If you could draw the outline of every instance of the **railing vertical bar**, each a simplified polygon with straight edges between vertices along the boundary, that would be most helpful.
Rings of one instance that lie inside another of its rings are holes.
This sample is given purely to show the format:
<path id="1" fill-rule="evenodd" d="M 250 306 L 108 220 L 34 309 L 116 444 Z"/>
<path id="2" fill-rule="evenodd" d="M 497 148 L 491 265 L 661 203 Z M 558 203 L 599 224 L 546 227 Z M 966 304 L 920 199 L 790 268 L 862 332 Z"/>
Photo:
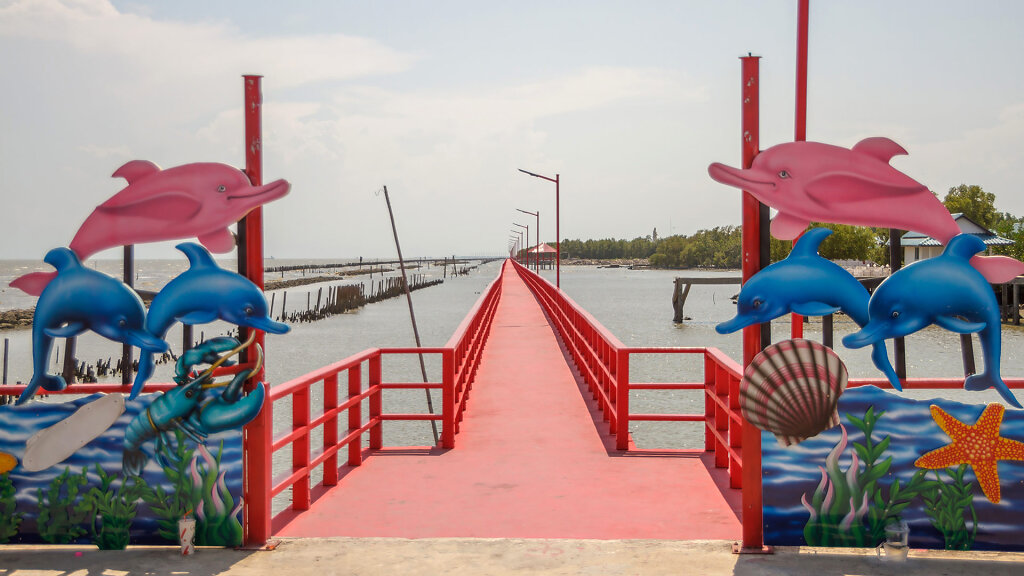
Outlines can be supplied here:
<path id="1" fill-rule="evenodd" d="M 300 480 L 294 484 L 292 489 L 293 503 L 293 508 L 299 510 L 308 510 L 311 502 L 311 492 L 309 462 L 310 458 L 310 432 L 307 428 L 304 433 L 293 442 L 292 449 L 292 459 L 293 471 L 305 471 Z M 292 431 L 307 427 L 310 419 L 310 388 L 307 386 L 293 395 L 292 408 Z"/>
<path id="2" fill-rule="evenodd" d="M 615 354 L 616 360 L 616 400 L 616 415 L 615 419 L 616 449 L 621 450 L 629 450 L 629 407 L 630 403 L 629 392 L 629 352 L 625 349 L 617 349 Z"/>
<path id="3" fill-rule="evenodd" d="M 715 427 L 718 432 L 723 438 L 727 438 L 729 433 L 729 425 L 730 419 L 727 411 L 722 405 L 728 406 L 728 374 L 723 367 L 718 366 L 716 371 L 715 392 L 718 402 L 716 402 Z M 729 453 L 726 445 L 722 439 L 716 439 L 715 464 L 717 468 L 727 468 L 729 465 Z"/>
<path id="4" fill-rule="evenodd" d="M 370 396 L 368 405 L 369 411 L 368 418 L 378 423 L 369 430 L 369 440 L 370 448 L 374 450 L 380 450 L 383 446 L 382 424 L 380 418 L 382 411 L 382 392 L 380 386 L 382 382 L 382 357 L 378 354 L 370 359 L 369 364 L 369 386 L 376 389 L 378 391 Z"/>
<path id="5" fill-rule="evenodd" d="M 714 451 L 714 435 L 711 431 L 711 427 L 714 422 L 714 403 L 710 396 L 714 391 L 715 373 L 717 364 L 710 354 L 704 353 L 704 387 L 705 423 L 704 427 L 705 443 L 705 451 Z"/>
<path id="6" fill-rule="evenodd" d="M 442 410 L 443 424 L 441 441 L 443 449 L 455 449 L 455 421 L 456 405 L 455 382 L 455 351 L 449 350 L 442 355 L 442 374 L 443 378 L 442 401 Z"/>
<path id="7" fill-rule="evenodd" d="M 336 372 L 324 378 L 323 403 L 323 414 L 334 413 L 338 405 L 338 376 Z M 324 422 L 323 437 L 323 450 L 327 451 L 338 443 L 338 419 L 336 414 Z M 323 482 L 325 486 L 333 486 L 337 484 L 339 479 L 338 454 L 334 453 L 324 461 Z"/>
<path id="8" fill-rule="evenodd" d="M 350 368 L 348 372 L 348 393 L 349 399 L 357 397 L 361 394 L 362 382 L 362 364 L 358 364 Z M 351 441 L 348 447 L 349 454 L 348 461 L 348 466 L 359 466 L 362 462 L 362 435 Z M 362 408 L 361 403 L 356 403 L 349 408 L 348 417 L 348 422 L 349 434 L 361 428 L 362 424 Z M 373 357 L 379 358 L 379 354 Z"/>

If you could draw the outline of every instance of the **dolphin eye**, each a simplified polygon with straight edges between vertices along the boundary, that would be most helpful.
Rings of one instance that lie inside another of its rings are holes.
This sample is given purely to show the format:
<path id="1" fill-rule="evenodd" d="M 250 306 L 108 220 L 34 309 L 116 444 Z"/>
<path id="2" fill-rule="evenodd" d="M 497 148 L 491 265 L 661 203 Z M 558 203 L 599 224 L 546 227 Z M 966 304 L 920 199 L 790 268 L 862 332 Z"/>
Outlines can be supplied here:
<path id="1" fill-rule="evenodd" d="M 779 178 L 786 179 L 790 177 L 790 175 L 787 170 L 783 170 L 778 173 Z"/>
<path id="2" fill-rule="evenodd" d="M 894 319 L 898 319 L 900 316 L 900 312 L 898 311 L 894 311 L 891 313 L 891 317 Z"/>
<path id="3" fill-rule="evenodd" d="M 186 399 L 187 398 L 191 398 L 193 395 L 193 391 L 191 390 L 189 390 L 185 392 Z"/>
<path id="4" fill-rule="evenodd" d="M 127 322 L 125 319 L 121 319 L 118 321 L 118 325 L 123 328 L 127 326 Z"/>
<path id="5" fill-rule="evenodd" d="M 248 305 L 245 309 L 245 314 L 248 316 L 252 316 L 255 312 L 253 307 Z"/>
<path id="6" fill-rule="evenodd" d="M 220 185 L 217 190 L 218 192 L 222 193 L 226 192 L 227 189 L 225 185 Z"/>
<path id="7" fill-rule="evenodd" d="M 764 302 L 760 299 L 754 299 L 752 303 L 753 308 L 756 309 L 760 308 Z"/>

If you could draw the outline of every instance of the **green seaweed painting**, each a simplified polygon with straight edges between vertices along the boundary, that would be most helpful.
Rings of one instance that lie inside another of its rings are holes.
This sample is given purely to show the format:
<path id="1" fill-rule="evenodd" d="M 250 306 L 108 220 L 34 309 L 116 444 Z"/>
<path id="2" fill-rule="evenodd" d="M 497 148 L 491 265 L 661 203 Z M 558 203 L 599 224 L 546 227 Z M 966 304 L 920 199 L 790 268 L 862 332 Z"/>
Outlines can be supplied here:
<path id="1" fill-rule="evenodd" d="M 80 494 L 82 488 L 88 484 L 87 468 L 80 474 L 73 474 L 67 466 L 64 472 L 52 480 L 45 494 L 41 488 L 37 489 L 37 503 L 39 510 L 37 522 L 39 535 L 46 542 L 57 544 L 70 544 L 86 534 L 84 525 L 89 519 L 87 507 L 83 507 L 84 494 Z"/>
<path id="2" fill-rule="evenodd" d="M 176 442 L 163 442 L 159 447 L 156 457 L 173 488 L 169 494 L 159 485 L 143 497 L 157 517 L 159 535 L 171 541 L 177 541 L 177 521 L 192 514 L 196 519 L 195 544 L 203 546 L 241 546 L 243 534 L 241 523 L 238 516 L 242 508 L 241 501 L 236 505 L 226 485 L 225 472 L 220 470 L 223 443 L 214 457 L 203 443 L 190 448 L 184 434 L 179 430 L 175 430 Z"/>
<path id="3" fill-rule="evenodd" d="M 149 491 L 145 481 L 138 477 L 126 478 L 119 474 L 107 475 L 98 462 L 95 466 L 101 485 L 92 487 L 86 494 L 81 505 L 82 511 L 91 517 L 90 530 L 92 541 L 102 550 L 117 550 L 126 548 L 129 543 L 131 525 L 136 515 L 137 503 Z M 110 488 L 120 477 L 120 485 L 115 489 Z"/>
<path id="4" fill-rule="evenodd" d="M 939 484 L 922 494 L 925 504 L 925 511 L 932 525 L 943 535 L 945 549 L 966 551 L 973 547 L 978 528 L 978 518 L 973 504 L 974 494 L 972 482 L 965 482 L 964 475 L 969 465 L 963 464 L 957 468 L 944 470 L 952 482 L 942 482 L 939 471 L 934 472 Z M 966 516 L 969 512 L 972 528 L 968 532 Z"/>
<path id="5" fill-rule="evenodd" d="M 23 513 L 16 511 L 16 502 L 15 498 L 16 490 L 13 483 L 9 477 L 9 473 L 0 474 L 0 543 L 9 543 L 11 538 L 18 534 L 19 526 L 23 519 Z"/>
<path id="6" fill-rule="evenodd" d="M 846 413 L 846 418 L 864 434 L 864 443 L 855 442 L 850 466 L 844 472 L 839 465 L 839 460 L 847 448 L 848 438 L 846 428 L 840 423 L 842 437 L 827 457 L 819 484 L 810 499 L 804 494 L 800 501 L 810 515 L 804 530 L 805 541 L 810 546 L 873 547 L 883 540 L 885 526 L 899 519 L 900 515 L 922 491 L 935 488 L 938 482 L 925 479 L 925 470 L 919 470 L 905 485 L 897 478 L 887 489 L 878 482 L 888 474 L 892 463 L 892 456 L 880 459 L 891 443 L 888 436 L 876 443 L 873 437 L 874 427 L 884 411 L 875 412 L 873 405 L 867 410 L 863 420 Z"/>

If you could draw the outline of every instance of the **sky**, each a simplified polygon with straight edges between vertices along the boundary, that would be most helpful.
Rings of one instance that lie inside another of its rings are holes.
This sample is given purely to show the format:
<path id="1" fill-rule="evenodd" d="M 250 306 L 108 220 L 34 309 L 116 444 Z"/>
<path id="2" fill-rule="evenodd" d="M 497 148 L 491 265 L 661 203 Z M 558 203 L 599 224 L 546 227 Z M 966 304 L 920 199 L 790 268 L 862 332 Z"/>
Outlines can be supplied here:
<path id="1" fill-rule="evenodd" d="M 516 211 L 540 212 L 541 241 L 555 241 L 555 185 L 517 172 L 520 168 L 560 179 L 560 233 L 565 240 L 693 233 L 699 229 L 740 223 L 740 193 L 707 177 L 709 163 L 740 164 L 740 59 L 749 52 L 761 57 L 761 148 L 793 140 L 797 0 L 545 1 L 178 0 L 0 0 L 0 214 L 0 259 L 40 260 L 50 248 L 67 245 L 89 213 L 126 184 L 110 177 L 123 163 L 142 158 L 167 168 L 192 162 L 218 162 L 243 167 L 243 74 L 263 75 L 264 180 L 288 179 L 291 193 L 265 207 L 265 254 L 279 258 L 389 258 L 396 254 L 381 186 L 388 187 L 405 256 L 501 255 L 517 222 L 535 231 L 535 218 Z M 959 183 L 976 184 L 995 194 L 997 209 L 1024 216 L 1024 195 L 1017 184 L 1024 128 L 1023 1 L 810 0 L 808 139 L 848 147 L 868 136 L 888 136 L 910 152 L 891 163 L 941 196 Z M 139 258 L 176 257 L 172 241 L 137 248 Z"/>

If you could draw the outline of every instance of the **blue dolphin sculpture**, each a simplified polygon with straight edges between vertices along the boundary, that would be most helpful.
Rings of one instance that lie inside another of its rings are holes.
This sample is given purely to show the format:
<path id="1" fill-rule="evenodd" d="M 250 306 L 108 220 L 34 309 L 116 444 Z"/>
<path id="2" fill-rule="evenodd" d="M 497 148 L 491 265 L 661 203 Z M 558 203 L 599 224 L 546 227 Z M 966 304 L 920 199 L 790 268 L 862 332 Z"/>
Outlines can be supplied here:
<path id="1" fill-rule="evenodd" d="M 206 249 L 196 243 L 181 243 L 176 246 L 189 260 L 190 268 L 166 284 L 152 301 L 146 321 L 146 328 L 153 334 L 163 337 L 176 321 L 191 325 L 208 323 L 219 319 L 244 327 L 252 328 L 275 334 L 282 334 L 290 331 L 286 324 L 273 321 L 268 315 L 268 307 L 265 297 L 256 285 L 241 275 L 220 268 Z M 138 370 L 129 399 L 134 399 L 141 391 L 144 384 L 152 374 L 155 366 L 153 354 L 143 353 L 140 357 Z"/>
<path id="2" fill-rule="evenodd" d="M 56 268 L 57 274 L 40 295 L 34 313 L 32 333 L 34 375 L 16 403 L 23 404 L 41 387 L 49 391 L 63 390 L 67 384 L 61 376 L 47 375 L 46 371 L 54 338 L 72 337 L 89 329 L 111 340 L 138 347 L 144 351 L 161 353 L 168 350 L 168 344 L 145 330 L 145 308 L 138 295 L 121 282 L 104 274 L 83 266 L 75 253 L 66 248 L 56 248 L 47 253 L 44 261 Z"/>
<path id="3" fill-rule="evenodd" d="M 787 258 L 763 269 L 743 285 L 738 300 L 738 313 L 734 318 L 715 326 L 719 334 L 728 334 L 753 324 L 767 322 L 791 312 L 807 316 L 822 316 L 841 310 L 862 327 L 868 324 L 869 316 L 868 312 L 869 292 L 849 272 L 818 254 L 820 243 L 833 232 L 825 228 L 812 228 L 801 237 Z M 897 390 L 902 390 L 900 381 L 889 360 L 883 339 L 875 343 L 871 357 L 873 362 Z"/>
<path id="4" fill-rule="evenodd" d="M 1017 408 L 1022 407 L 1000 377 L 1001 329 L 1000 316 L 994 292 L 986 279 L 968 263 L 972 256 L 985 250 L 985 244 L 976 236 L 961 234 L 951 239 L 943 253 L 937 257 L 913 263 L 898 271 L 882 282 L 871 297 L 869 305 L 870 322 L 858 332 L 845 337 L 842 342 L 849 348 L 857 348 L 887 339 L 908 335 L 934 323 L 947 330 L 961 334 L 978 333 L 983 352 L 985 365 L 984 372 L 968 377 L 963 385 L 966 390 L 982 390 L 994 387 L 1008 403 Z"/>

